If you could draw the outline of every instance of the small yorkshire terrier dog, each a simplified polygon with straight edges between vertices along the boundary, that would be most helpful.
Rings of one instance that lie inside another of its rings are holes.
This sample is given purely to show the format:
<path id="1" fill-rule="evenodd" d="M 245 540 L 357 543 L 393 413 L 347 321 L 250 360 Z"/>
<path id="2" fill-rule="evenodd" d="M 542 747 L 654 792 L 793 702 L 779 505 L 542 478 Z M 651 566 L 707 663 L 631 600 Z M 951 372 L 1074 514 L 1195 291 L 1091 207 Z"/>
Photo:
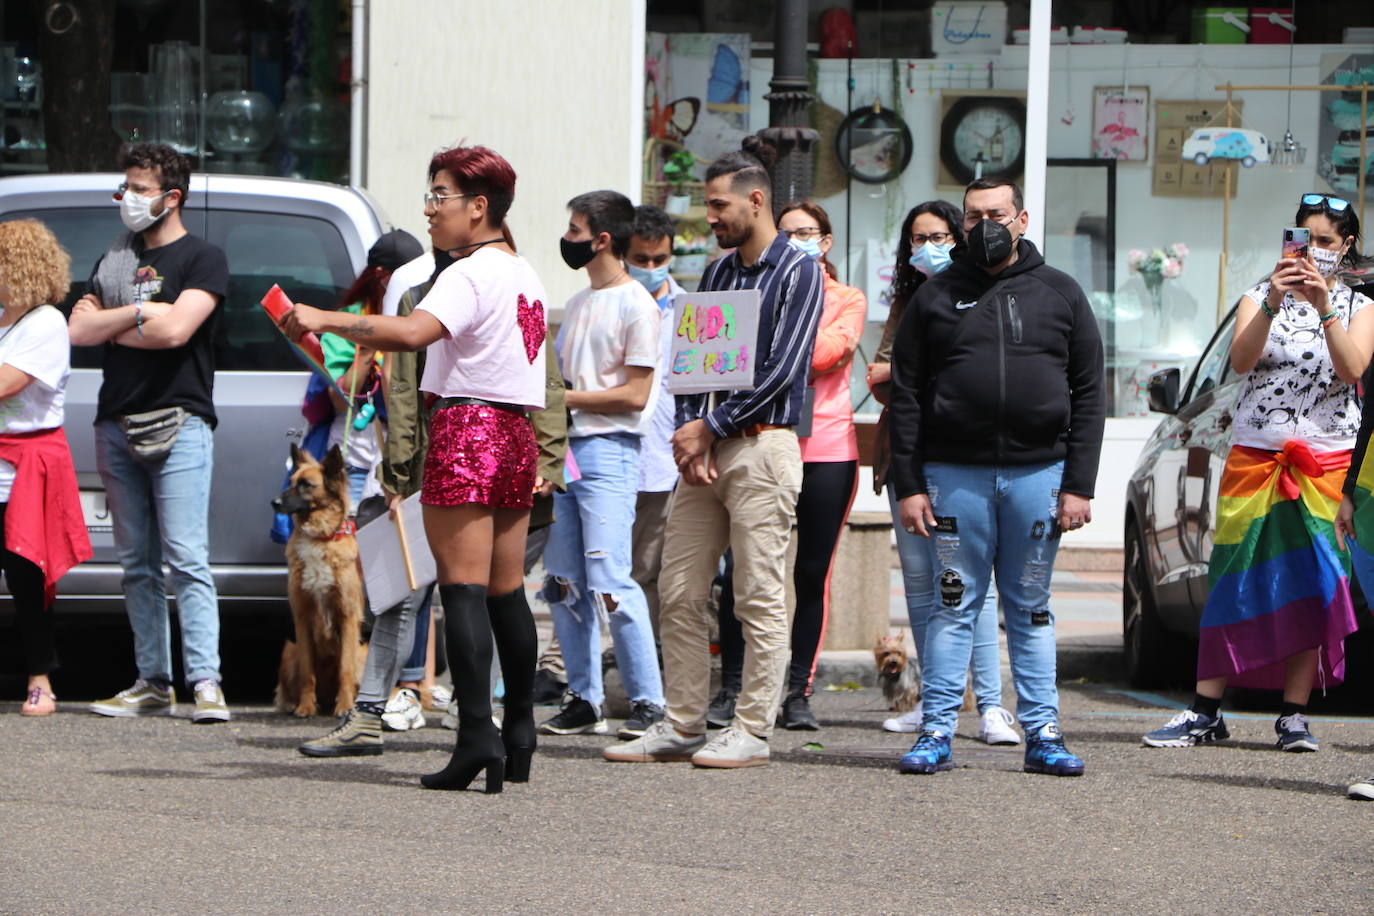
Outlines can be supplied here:
<path id="1" fill-rule="evenodd" d="M 919 698 L 919 680 L 914 664 L 910 664 L 903 637 L 878 634 L 874 650 L 875 663 L 881 688 L 892 712 L 908 712 L 915 708 Z"/>

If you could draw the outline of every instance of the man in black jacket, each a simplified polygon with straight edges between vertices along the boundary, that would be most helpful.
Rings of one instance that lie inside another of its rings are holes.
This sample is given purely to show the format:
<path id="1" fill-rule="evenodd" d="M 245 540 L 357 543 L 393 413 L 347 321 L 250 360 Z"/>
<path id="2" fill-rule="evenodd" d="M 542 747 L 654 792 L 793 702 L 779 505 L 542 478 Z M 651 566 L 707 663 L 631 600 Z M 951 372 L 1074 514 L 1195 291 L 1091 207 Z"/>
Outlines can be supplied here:
<path id="1" fill-rule="evenodd" d="M 895 338 L 891 406 L 892 474 L 900 501 L 900 522 L 907 530 L 931 539 L 939 600 L 932 610 L 923 660 L 923 734 L 899 765 L 903 772 L 931 773 L 952 768 L 950 745 L 970 661 L 973 625 L 995 573 L 1003 608 L 1020 722 L 1026 733 L 1025 771 L 1067 776 L 1081 775 L 1084 762 L 1066 749 L 1059 729 L 1050 577 L 1061 530 L 1077 530 L 1089 521 L 1104 422 L 1103 353 L 1096 322 L 1083 292 L 1071 277 L 1046 265 L 1036 247 L 1022 237 L 1028 223 L 1020 189 L 1010 182 L 985 179 L 969 184 L 964 196 L 965 249 L 949 269 L 921 286 L 907 309 Z"/>

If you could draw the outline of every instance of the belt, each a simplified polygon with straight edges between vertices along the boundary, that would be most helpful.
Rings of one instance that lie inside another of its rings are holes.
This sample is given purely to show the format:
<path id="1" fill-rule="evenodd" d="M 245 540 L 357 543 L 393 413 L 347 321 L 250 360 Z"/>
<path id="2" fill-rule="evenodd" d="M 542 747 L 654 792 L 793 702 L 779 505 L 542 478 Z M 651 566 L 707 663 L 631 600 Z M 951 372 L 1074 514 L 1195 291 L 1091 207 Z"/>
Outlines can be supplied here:
<path id="1" fill-rule="evenodd" d="M 462 406 L 474 406 L 489 407 L 523 417 L 526 416 L 525 408 L 519 405 L 500 402 L 496 402 L 474 397 L 448 397 L 435 400 L 431 406 L 431 414 L 443 408 Z"/>
<path id="2" fill-rule="evenodd" d="M 758 436 L 762 432 L 770 430 L 791 429 L 791 425 L 764 423 L 756 423 L 745 427 L 725 437 L 727 439 L 734 439 Z"/>

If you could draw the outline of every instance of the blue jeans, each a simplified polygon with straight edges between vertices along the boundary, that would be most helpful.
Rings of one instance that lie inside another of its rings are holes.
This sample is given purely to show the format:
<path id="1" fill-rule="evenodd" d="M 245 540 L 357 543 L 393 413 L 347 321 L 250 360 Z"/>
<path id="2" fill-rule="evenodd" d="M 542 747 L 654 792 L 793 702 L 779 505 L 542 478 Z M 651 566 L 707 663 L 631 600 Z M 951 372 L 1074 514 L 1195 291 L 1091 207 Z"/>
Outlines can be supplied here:
<path id="1" fill-rule="evenodd" d="M 927 628 L 922 676 L 925 728 L 953 736 L 970 660 L 975 621 L 984 605 L 993 574 L 1003 603 L 1011 668 L 1018 699 L 1017 716 L 1028 735 L 1059 718 L 1053 616 L 1049 606 L 1051 573 L 1059 541 L 1057 506 L 1063 461 L 1046 464 L 1004 467 L 926 463 L 924 469 L 934 515 L 942 521 L 928 546 L 938 595 Z"/>
<path id="2" fill-rule="evenodd" d="M 123 571 L 122 587 L 134 638 L 135 658 L 140 678 L 171 681 L 172 667 L 169 619 L 162 562 L 170 567 L 181 630 L 184 673 L 189 684 L 206 678 L 220 680 L 218 596 L 210 568 L 208 546 L 208 513 L 213 465 L 213 434 L 203 419 L 193 416 L 186 420 L 167 459 L 158 463 L 144 462 L 132 453 L 119 423 L 108 419 L 95 425 L 97 463 L 106 491 L 116 549 Z"/>
<path id="3" fill-rule="evenodd" d="M 935 604 L 935 578 L 933 572 L 933 558 L 928 539 L 906 531 L 900 523 L 897 500 L 890 484 L 887 490 L 894 522 L 894 533 L 902 572 L 907 609 L 919 666 L 923 669 L 925 664 L 925 641 L 929 620 Z M 1001 682 L 997 601 L 990 594 L 977 616 L 972 639 L 972 664 L 973 688 L 979 712 L 1001 705 Z"/>
<path id="4" fill-rule="evenodd" d="M 664 705 L 662 680 L 648 607 L 642 590 L 632 577 L 632 539 L 638 483 L 640 438 L 627 433 L 572 438 L 570 443 L 581 477 L 555 496 L 555 517 L 543 559 L 548 578 L 544 594 L 551 607 L 571 691 L 599 708 L 603 702 L 600 625 L 602 616 L 608 619 L 619 670 L 630 700 Z M 615 603 L 614 609 L 607 608 L 607 596 Z"/>

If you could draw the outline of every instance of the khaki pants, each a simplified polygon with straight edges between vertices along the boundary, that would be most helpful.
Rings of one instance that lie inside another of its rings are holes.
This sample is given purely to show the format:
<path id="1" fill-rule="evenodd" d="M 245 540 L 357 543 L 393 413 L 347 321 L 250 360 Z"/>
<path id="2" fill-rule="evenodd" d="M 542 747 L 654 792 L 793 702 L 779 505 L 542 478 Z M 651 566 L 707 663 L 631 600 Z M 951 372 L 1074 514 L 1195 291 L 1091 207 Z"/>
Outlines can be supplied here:
<path id="1" fill-rule="evenodd" d="M 782 676 L 790 656 L 790 633 L 785 598 L 785 564 L 802 473 L 798 440 L 792 429 L 765 430 L 757 436 L 719 441 L 713 448 L 718 479 L 708 487 L 678 486 L 671 502 L 660 577 L 662 642 L 668 722 L 684 733 L 704 734 L 710 684 L 708 593 L 720 557 L 727 545 L 733 547 L 735 608 L 745 642 L 742 691 L 738 697 L 734 724 L 763 739 L 771 735 L 780 697 Z"/>
<path id="2" fill-rule="evenodd" d="M 640 491 L 637 497 L 635 519 L 632 534 L 632 578 L 640 585 L 645 597 L 655 638 L 659 636 L 660 601 L 658 584 L 661 571 L 666 524 L 672 491 Z"/>

